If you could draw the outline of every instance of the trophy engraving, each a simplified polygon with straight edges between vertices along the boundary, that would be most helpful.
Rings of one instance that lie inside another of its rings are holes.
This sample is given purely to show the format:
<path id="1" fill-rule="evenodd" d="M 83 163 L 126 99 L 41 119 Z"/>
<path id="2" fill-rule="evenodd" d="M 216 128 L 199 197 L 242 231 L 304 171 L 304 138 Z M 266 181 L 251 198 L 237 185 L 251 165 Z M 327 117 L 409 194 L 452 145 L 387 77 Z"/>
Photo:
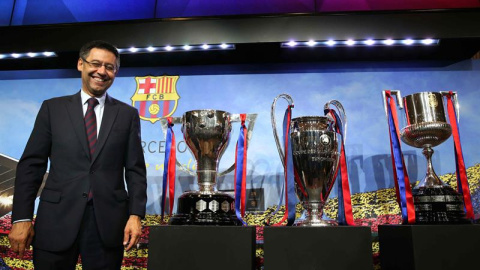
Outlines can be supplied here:
<path id="1" fill-rule="evenodd" d="M 429 105 L 434 108 L 438 106 L 438 102 L 435 94 L 431 93 L 432 94 L 428 94 Z"/>
<path id="2" fill-rule="evenodd" d="M 221 207 L 222 211 L 227 212 L 230 210 L 230 203 L 229 205 L 228 201 L 223 201 L 221 205 Z"/>

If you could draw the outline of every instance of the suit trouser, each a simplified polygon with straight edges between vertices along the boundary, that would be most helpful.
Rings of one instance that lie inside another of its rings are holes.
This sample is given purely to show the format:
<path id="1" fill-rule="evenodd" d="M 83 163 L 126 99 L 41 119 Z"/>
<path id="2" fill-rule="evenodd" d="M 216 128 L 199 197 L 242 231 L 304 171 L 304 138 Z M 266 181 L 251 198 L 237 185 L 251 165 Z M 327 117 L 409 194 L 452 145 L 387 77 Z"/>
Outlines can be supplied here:
<path id="1" fill-rule="evenodd" d="M 84 214 L 79 234 L 73 246 L 65 251 L 57 252 L 53 252 L 39 249 L 34 247 L 33 252 L 33 262 L 36 270 L 74 270 L 80 254 L 82 266 L 84 270 L 117 270 L 121 268 L 123 256 L 123 245 L 116 248 L 108 248 L 103 245 L 99 235 L 94 212 L 94 208 L 92 203 L 88 203 Z"/>

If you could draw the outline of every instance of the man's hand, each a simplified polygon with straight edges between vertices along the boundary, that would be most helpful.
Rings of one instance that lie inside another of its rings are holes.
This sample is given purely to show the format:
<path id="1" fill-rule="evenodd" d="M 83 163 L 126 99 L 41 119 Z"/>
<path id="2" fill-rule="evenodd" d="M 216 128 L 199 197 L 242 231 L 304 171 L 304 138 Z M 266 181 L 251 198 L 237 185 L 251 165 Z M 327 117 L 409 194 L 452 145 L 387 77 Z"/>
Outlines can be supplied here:
<path id="1" fill-rule="evenodd" d="M 140 239 L 141 234 L 142 232 L 141 219 L 140 217 L 135 215 L 131 215 L 125 227 L 124 234 L 124 239 L 123 244 L 126 250 L 127 251 L 131 249 L 132 247 L 137 245 Z"/>
<path id="2" fill-rule="evenodd" d="M 9 234 L 9 240 L 11 248 L 13 252 L 18 254 L 20 259 L 23 259 L 25 249 L 29 248 L 34 236 L 34 231 L 33 226 L 31 221 L 24 221 L 18 222 L 13 224 L 11 230 Z"/>

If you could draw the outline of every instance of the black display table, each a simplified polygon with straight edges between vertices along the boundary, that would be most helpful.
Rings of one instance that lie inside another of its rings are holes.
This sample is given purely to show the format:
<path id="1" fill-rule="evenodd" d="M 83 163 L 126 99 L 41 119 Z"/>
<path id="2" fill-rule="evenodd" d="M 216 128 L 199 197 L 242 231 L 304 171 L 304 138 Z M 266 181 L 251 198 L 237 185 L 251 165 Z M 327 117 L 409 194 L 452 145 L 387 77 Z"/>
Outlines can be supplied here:
<path id="1" fill-rule="evenodd" d="M 379 229 L 380 257 L 382 270 L 400 269 L 416 270 L 431 269 L 440 270 L 477 269 L 480 267 L 477 261 L 480 244 L 480 225 L 381 225 Z"/>
<path id="2" fill-rule="evenodd" d="M 254 269 L 255 256 L 255 227 L 219 226 L 171 226 L 151 226 L 149 234 L 149 245 L 148 268 L 150 270 L 168 269 L 169 270 L 223 270 L 227 269 L 232 270 L 250 270 Z"/>
<path id="3" fill-rule="evenodd" d="M 333 269 L 338 270 L 373 270 L 371 231 L 369 227 L 353 227 L 333 226 L 331 227 L 265 227 L 264 232 L 264 262 L 265 270 L 296 270 L 300 269 L 304 270 L 311 269 L 319 270 L 324 269 L 329 270 Z"/>

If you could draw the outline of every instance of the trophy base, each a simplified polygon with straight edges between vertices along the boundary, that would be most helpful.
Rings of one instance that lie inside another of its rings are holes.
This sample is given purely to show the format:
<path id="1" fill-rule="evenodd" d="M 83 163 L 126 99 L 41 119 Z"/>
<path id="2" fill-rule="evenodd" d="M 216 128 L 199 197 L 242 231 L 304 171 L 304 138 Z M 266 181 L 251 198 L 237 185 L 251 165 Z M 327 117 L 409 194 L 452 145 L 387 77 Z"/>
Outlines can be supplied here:
<path id="1" fill-rule="evenodd" d="M 223 226 L 240 226 L 243 224 L 237 219 L 234 208 L 234 199 L 230 196 L 226 194 L 217 192 L 210 194 L 202 194 L 199 192 L 187 192 L 179 197 L 178 202 L 177 214 L 171 217 L 169 221 L 169 225 L 200 225 Z"/>
<path id="2" fill-rule="evenodd" d="M 302 214 L 302 218 L 296 220 L 293 226 L 304 227 L 319 227 L 336 226 L 339 224 L 334 220 L 327 220 L 323 219 L 323 208 L 326 202 L 317 202 L 303 201 L 302 204 L 304 210 Z"/>
<path id="3" fill-rule="evenodd" d="M 429 187 L 425 186 L 415 187 L 412 191 L 413 198 L 414 200 L 416 224 L 467 224 L 472 223 L 465 217 L 463 200 L 459 193 L 449 186 L 441 186 Z"/>
<path id="4" fill-rule="evenodd" d="M 333 226 L 337 226 L 338 224 L 336 221 L 332 220 L 315 219 L 315 220 L 304 219 L 302 220 L 297 220 L 293 225 L 293 226 L 304 227 L 320 227 Z"/>

